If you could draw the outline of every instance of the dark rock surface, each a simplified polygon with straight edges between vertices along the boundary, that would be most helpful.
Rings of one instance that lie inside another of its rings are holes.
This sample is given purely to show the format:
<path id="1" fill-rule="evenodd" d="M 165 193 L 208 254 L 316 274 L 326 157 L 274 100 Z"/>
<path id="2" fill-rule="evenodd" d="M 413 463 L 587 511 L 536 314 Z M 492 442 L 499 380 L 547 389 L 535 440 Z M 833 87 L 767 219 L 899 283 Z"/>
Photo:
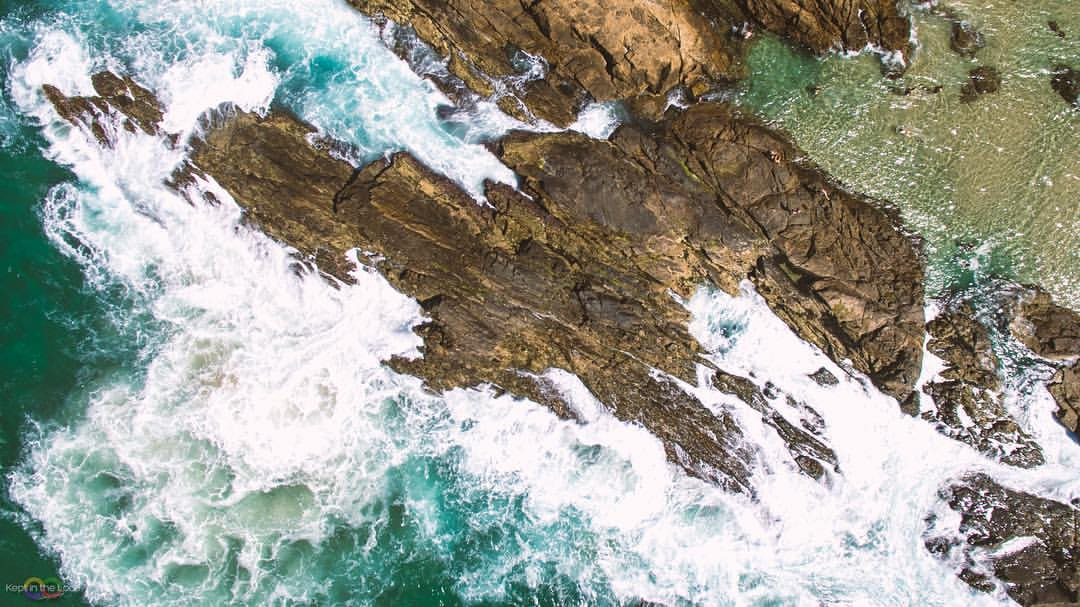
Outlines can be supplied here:
<path id="1" fill-rule="evenodd" d="M 972 474 L 943 489 L 941 496 L 951 509 L 961 514 L 957 528 L 945 529 L 938 520 L 932 518 L 930 536 L 926 543 L 928 549 L 939 556 L 963 559 L 964 564 L 958 575 L 975 588 L 986 591 L 992 589 L 991 575 L 1002 581 L 1009 596 L 1022 605 L 1053 603 L 1073 603 L 1080 599 L 1080 510 L 1073 506 L 1004 487 L 985 474 Z"/>
<path id="2" fill-rule="evenodd" d="M 129 133 L 140 129 L 148 134 L 158 134 L 158 126 L 163 116 L 156 98 L 153 93 L 137 84 L 129 77 L 120 77 L 110 72 L 100 72 L 92 76 L 92 84 L 98 95 L 89 97 L 72 96 L 68 98 L 52 85 L 45 85 L 42 91 L 64 119 L 75 124 L 81 124 L 90 130 L 102 145 L 112 147 L 115 134 L 111 133 L 113 121 L 109 118 L 109 114 L 120 114 L 125 118 L 119 122 Z"/>
<path id="3" fill-rule="evenodd" d="M 368 15 L 383 16 L 411 28 L 443 57 L 449 57 L 449 71 L 473 90 L 488 97 L 498 90 L 491 78 L 512 82 L 515 95 L 534 116 L 565 126 L 574 121 L 576 111 L 586 101 L 625 100 L 636 106 L 636 114 L 657 118 L 664 111 L 666 94 L 679 87 L 699 95 L 719 83 L 741 78 L 746 21 L 753 21 L 818 53 L 832 49 L 859 50 L 869 43 L 890 51 L 908 49 L 910 29 L 908 17 L 899 14 L 896 0 L 617 0 L 523 2 L 518 0 L 350 0 L 351 4 Z M 523 63 L 544 60 L 543 74 L 523 82 L 507 79 L 524 74 Z M 512 99 L 502 98 L 499 106 L 509 113 L 521 116 Z"/>
<path id="4" fill-rule="evenodd" d="M 858 51 L 869 44 L 887 51 L 907 51 L 910 37 L 910 21 L 899 10 L 899 3 L 891 0 L 738 0 L 739 5 L 751 16 L 771 31 L 820 53 L 831 50 Z"/>
<path id="5" fill-rule="evenodd" d="M 1075 69 L 1065 65 L 1059 65 L 1055 67 L 1054 72 L 1050 82 L 1053 89 L 1067 102 L 1075 106 L 1080 104 L 1080 70 Z"/>
<path id="6" fill-rule="evenodd" d="M 961 101 L 970 103 L 976 100 L 979 96 L 997 92 L 1000 88 L 1002 80 L 1000 74 L 996 68 L 988 66 L 980 66 L 970 70 L 968 82 L 963 85 L 961 89 Z"/>
<path id="7" fill-rule="evenodd" d="M 1059 406 L 1057 413 L 1058 418 L 1065 427 L 1075 434 L 1080 433 L 1080 362 L 1059 370 L 1048 385 L 1049 391 Z"/>
<path id="8" fill-rule="evenodd" d="M 1055 304 L 1049 294 L 1037 289 L 1033 289 L 1023 294 L 1014 319 L 1010 327 L 1014 335 L 1026 346 L 1038 355 L 1051 360 L 1067 360 L 1080 356 L 1080 314 L 1070 309 Z"/>
<path id="9" fill-rule="evenodd" d="M 945 435 L 965 443 L 986 455 L 1007 464 L 1023 467 L 1039 466 L 1045 461 L 1041 448 L 1004 408 L 1000 393 L 999 363 L 992 350 L 988 330 L 975 319 L 975 309 L 968 303 L 961 303 L 942 313 L 927 325 L 930 338 L 926 348 L 949 365 L 940 373 L 941 379 L 926 384 L 922 390 L 929 398 L 920 415 Z"/>
<path id="10" fill-rule="evenodd" d="M 485 208 L 405 154 L 353 173 L 343 164 L 333 170 L 342 186 L 335 194 L 319 185 L 334 161 L 302 147 L 306 128 L 282 113 L 263 119 L 243 114 L 211 131 L 192 157 L 196 165 L 216 178 L 267 232 L 317 258 L 339 258 L 354 245 L 383 255 L 379 269 L 396 287 L 419 300 L 432 321 L 419 330 L 426 342 L 424 359 L 394 362 L 398 369 L 421 376 L 435 389 L 487 382 L 555 406 L 533 378 L 552 366 L 573 372 L 620 418 L 640 422 L 664 440 L 672 459 L 692 473 L 733 487 L 745 486 L 749 461 L 733 419 L 711 411 L 678 387 L 677 379 L 693 385 L 701 347 L 686 333 L 687 312 L 669 296 L 669 289 L 686 295 L 704 281 L 732 289 L 748 272 L 768 278 L 775 271 L 803 301 L 795 308 L 789 299 L 772 300 L 791 317 L 820 331 L 822 345 L 864 364 L 886 385 L 909 386 L 917 373 L 918 359 L 897 359 L 897 341 L 918 342 L 918 330 L 905 334 L 922 315 L 916 300 L 893 299 L 891 308 L 871 299 L 879 291 L 894 289 L 882 279 L 901 280 L 906 292 L 922 280 L 910 243 L 892 229 L 887 218 L 838 190 L 829 201 L 813 188 L 826 187 L 812 170 L 777 164 L 753 143 L 768 131 L 737 119 L 723 106 L 702 105 L 647 131 L 625 126 L 607 143 L 575 134 L 512 134 L 497 146 L 500 157 L 523 178 L 519 191 L 489 183 Z M 767 412 L 763 412 L 809 469 L 808 457 L 835 466 L 835 458 L 814 438 Z M 837 232 L 868 230 L 864 239 L 841 247 L 833 241 L 807 247 L 802 232 L 815 221 L 838 221 Z M 290 173 L 316 179 L 315 186 L 284 197 L 276 176 Z M 864 259 L 910 259 L 911 266 L 890 272 L 857 265 L 861 248 Z M 829 304 L 834 297 L 858 313 L 838 319 Z M 801 225 L 768 213 L 791 215 L 785 203 L 806 212 Z M 809 280 L 793 281 L 809 267 L 818 270 Z M 758 182 L 761 190 L 733 187 Z M 886 355 L 889 364 L 871 368 Z"/>
<path id="11" fill-rule="evenodd" d="M 953 51 L 965 57 L 970 58 L 974 57 L 977 51 L 985 46 L 985 41 L 981 33 L 974 29 L 972 25 L 966 21 L 959 20 L 953 22 L 951 30 L 950 41 L 950 46 Z"/>
<path id="12" fill-rule="evenodd" d="M 887 390 L 906 395 L 918 374 L 922 321 L 921 269 L 912 245 L 879 210 L 831 186 L 816 170 L 790 162 L 796 152 L 786 140 L 720 105 L 703 104 L 651 126 L 624 126 L 607 143 L 573 133 L 509 135 L 495 151 L 522 178 L 519 190 L 488 183 L 486 207 L 403 153 L 357 171 L 306 139 L 312 129 L 283 111 L 263 118 L 243 113 L 215 120 L 175 181 L 181 190 L 192 182 L 182 174 L 200 171 L 214 177 L 267 233 L 293 246 L 340 279 L 349 280 L 345 252 L 355 247 L 382 255 L 378 268 L 396 288 L 420 301 L 431 321 L 419 329 L 426 345 L 423 359 L 393 361 L 397 369 L 423 377 L 434 390 L 489 383 L 548 404 L 567 417 L 574 412 L 536 376 L 553 367 L 572 371 L 621 419 L 640 422 L 664 441 L 671 459 L 691 473 L 734 489 L 747 490 L 751 458 L 733 419 L 725 411 L 710 411 L 679 384 L 695 384 L 701 349 L 687 332 L 688 313 L 669 293 L 688 295 L 704 281 L 731 290 L 749 274 L 767 300 L 795 329 L 838 359 L 849 359 Z M 762 398 L 749 399 L 791 447 L 801 467 L 815 476 L 836 458 L 814 438 L 761 408 Z"/>

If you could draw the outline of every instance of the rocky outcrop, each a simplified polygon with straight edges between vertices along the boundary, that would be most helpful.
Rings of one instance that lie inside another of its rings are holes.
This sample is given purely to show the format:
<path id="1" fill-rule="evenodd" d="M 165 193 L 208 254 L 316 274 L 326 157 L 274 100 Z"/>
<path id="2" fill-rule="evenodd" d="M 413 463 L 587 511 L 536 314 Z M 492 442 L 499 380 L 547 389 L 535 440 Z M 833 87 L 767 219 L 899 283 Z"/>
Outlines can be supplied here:
<path id="1" fill-rule="evenodd" d="M 575 413 L 542 376 L 551 367 L 571 371 L 621 419 L 640 423 L 663 440 L 670 458 L 691 473 L 736 490 L 748 491 L 752 458 L 736 423 L 725 410 L 710 410 L 685 388 L 696 384 L 702 349 L 687 332 L 688 314 L 671 294 L 688 295 L 704 281 L 731 290 L 748 275 L 780 316 L 838 360 L 847 359 L 886 389 L 903 396 L 918 375 L 922 320 L 921 270 L 912 246 L 880 211 L 828 183 L 818 171 L 791 161 L 797 153 L 784 138 L 720 105 L 703 104 L 658 123 L 620 128 L 607 142 L 572 133 L 512 133 L 494 151 L 521 179 L 518 189 L 487 183 L 485 206 L 403 153 L 357 171 L 308 139 L 313 129 L 283 111 L 264 117 L 241 113 L 216 120 L 173 181 L 180 191 L 193 186 L 197 173 L 214 177 L 267 233 L 291 245 L 342 280 L 350 280 L 346 252 L 356 247 L 377 255 L 368 259 L 395 287 L 418 300 L 431 320 L 417 330 L 424 337 L 424 358 L 392 361 L 396 369 L 422 377 L 434 390 L 488 383 L 544 403 L 568 418 Z M 744 398 L 788 444 L 795 464 L 817 478 L 836 458 L 818 438 L 788 422 L 757 392 Z M 95 111 L 111 112 L 107 98 L 88 101 Z M 59 109 L 75 103 L 54 92 Z M 87 117 L 68 113 L 78 125 Z"/>
<path id="2" fill-rule="evenodd" d="M 666 94 L 679 87 L 698 95 L 723 82 L 741 78 L 744 41 L 752 32 L 746 25 L 751 20 L 816 52 L 831 50 L 860 50 L 868 44 L 890 51 L 904 51 L 909 44 L 910 22 L 899 13 L 896 0 L 592 0 L 551 0 L 527 2 L 520 0 L 350 0 L 351 4 L 368 15 L 384 17 L 413 29 L 417 36 L 449 60 L 448 69 L 470 89 L 486 97 L 500 96 L 500 108 L 521 118 L 538 117 L 564 127 L 572 122 L 585 101 L 625 100 L 635 107 L 637 114 L 658 118 L 666 107 Z"/>
<path id="3" fill-rule="evenodd" d="M 956 527 L 947 524 L 943 518 L 931 517 L 927 548 L 933 553 L 952 562 L 961 561 L 960 577 L 976 589 L 988 591 L 995 587 L 991 575 L 1000 580 L 1009 596 L 1022 605 L 1053 603 L 1073 603 L 1080 600 L 1080 511 L 1077 507 L 1006 488 L 984 474 L 972 474 L 942 490 L 941 497 L 960 517 Z"/>
<path id="4" fill-rule="evenodd" d="M 1022 295 L 1010 328 L 1015 336 L 1034 353 L 1061 366 L 1047 386 L 1058 406 L 1057 417 L 1067 429 L 1075 434 L 1080 430 L 1080 313 L 1053 303 L 1050 296 L 1039 289 L 1030 289 Z"/>
<path id="5" fill-rule="evenodd" d="M 1080 356 L 1080 314 L 1070 309 L 1055 304 L 1049 294 L 1037 289 L 1032 289 L 1027 293 L 1022 295 L 1013 321 L 1010 326 L 1013 333 L 1021 342 L 1039 356 L 1053 360 L 1069 360 Z"/>
<path id="6" fill-rule="evenodd" d="M 662 112 L 664 95 L 677 86 L 701 93 L 717 82 L 740 77 L 740 39 L 732 34 L 730 24 L 736 20 L 721 7 L 711 7 L 707 16 L 686 1 L 620 0 L 524 2 L 520 0 L 349 0 L 365 14 L 383 16 L 414 29 L 421 40 L 433 46 L 441 56 L 449 58 L 449 70 L 473 90 L 485 96 L 495 95 L 497 88 L 491 78 L 503 80 L 516 87 L 517 96 L 534 115 L 562 126 L 572 123 L 585 99 L 601 101 L 652 96 Z M 540 73 L 523 79 L 530 66 L 542 61 L 546 65 Z M 513 111 L 512 104 L 503 103 L 504 108 Z"/>
<path id="7" fill-rule="evenodd" d="M 988 331 L 975 317 L 975 309 L 965 301 L 942 313 L 926 326 L 930 336 L 926 349 L 947 363 L 939 378 L 926 384 L 922 389 L 926 396 L 921 417 L 932 423 L 943 434 L 967 444 L 988 456 L 1008 464 L 1023 467 L 1032 467 L 1045 462 L 1041 447 L 1012 417 L 1003 406 L 1000 393 L 999 361 L 993 353 Z"/>
<path id="8" fill-rule="evenodd" d="M 133 133 L 140 129 L 148 134 L 158 134 L 158 126 L 163 116 L 156 98 L 152 93 L 126 76 L 122 78 L 110 72 L 100 72 L 93 75 L 91 80 L 97 96 L 66 96 L 53 86 L 44 84 L 43 92 L 62 117 L 72 123 L 86 127 L 102 145 L 112 146 L 115 135 L 111 115 L 118 114 L 124 117 L 118 122 L 126 130 Z"/>
<path id="9" fill-rule="evenodd" d="M 898 2 L 891 0 L 738 0 L 739 4 L 757 21 L 767 29 L 819 53 L 831 50 L 858 51 L 869 45 L 890 52 L 908 52 L 910 41 L 910 20 L 899 11 Z"/>
<path id="10" fill-rule="evenodd" d="M 1063 64 L 1055 67 L 1050 83 L 1052 88 L 1068 103 L 1076 107 L 1080 107 L 1080 71 Z"/>
<path id="11" fill-rule="evenodd" d="M 966 58 L 973 58 L 978 50 L 985 46 L 985 40 L 981 33 L 976 30 L 969 22 L 961 20 L 955 20 L 952 25 L 950 39 L 950 46 L 953 51 Z"/>
<path id="12" fill-rule="evenodd" d="M 734 116 L 723 106 L 704 105 L 647 129 L 623 126 L 607 143 L 576 134 L 513 134 L 496 146 L 499 157 L 522 177 L 519 189 L 488 183 L 486 208 L 405 154 L 354 172 L 304 143 L 305 127 L 284 113 L 262 118 L 243 114 L 210 131 L 193 155 L 193 162 L 229 190 L 262 229 L 318 259 L 341 258 L 355 245 L 380 255 L 371 261 L 397 288 L 418 299 L 432 321 L 418 329 L 425 340 L 423 359 L 394 361 L 397 369 L 423 377 L 435 389 L 491 383 L 573 415 L 536 377 L 551 367 L 571 371 L 620 418 L 639 422 L 666 442 L 670 457 L 689 472 L 734 488 L 745 488 L 750 460 L 736 424 L 723 411 L 710 411 L 679 385 L 695 384 L 700 347 L 687 333 L 688 314 L 669 293 L 688 293 L 705 281 L 731 289 L 749 273 L 768 286 L 783 280 L 789 292 L 773 286 L 771 294 L 796 294 L 800 301 L 772 298 L 773 305 L 818 332 L 812 336 L 837 356 L 856 360 L 885 384 L 911 387 L 919 359 L 900 359 L 895 348 L 920 340 L 921 296 L 876 300 L 879 292 L 896 289 L 884 279 L 918 285 L 922 279 L 910 243 L 892 230 L 887 218 L 844 192 L 822 193 L 828 186 L 815 171 L 770 158 L 768 146 L 785 143 L 763 128 Z M 818 478 L 836 459 L 819 439 L 787 422 L 756 394 L 746 399 L 790 445 L 795 463 Z M 828 240 L 827 221 L 837 221 L 837 233 L 863 233 L 863 239 L 841 246 Z M 911 261 L 901 270 L 869 265 L 882 259 Z M 278 175 L 294 174 L 292 185 L 280 184 Z M 817 237 L 804 233 L 821 223 Z M 312 187 L 293 188 L 311 178 Z M 342 187 L 330 192 L 335 177 Z M 840 318 L 833 310 L 852 311 Z"/>

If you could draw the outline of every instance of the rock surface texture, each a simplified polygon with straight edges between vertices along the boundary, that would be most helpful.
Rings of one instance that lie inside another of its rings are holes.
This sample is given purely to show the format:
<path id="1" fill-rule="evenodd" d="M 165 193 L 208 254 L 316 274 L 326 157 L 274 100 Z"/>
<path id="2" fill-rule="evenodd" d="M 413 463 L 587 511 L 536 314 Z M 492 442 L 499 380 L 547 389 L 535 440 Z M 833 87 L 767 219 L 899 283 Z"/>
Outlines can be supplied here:
<path id="1" fill-rule="evenodd" d="M 746 22 L 758 23 L 819 53 L 829 50 L 860 50 L 868 44 L 890 51 L 907 49 L 910 27 L 908 18 L 899 14 L 896 0 L 592 0 L 548 0 L 527 2 L 520 0 L 350 0 L 351 4 L 366 14 L 385 17 L 414 29 L 419 38 L 449 59 L 448 70 L 472 90 L 489 97 L 508 84 L 515 95 L 502 98 L 499 105 L 510 113 L 528 118 L 528 113 L 561 126 L 570 125 L 584 101 L 628 100 L 642 114 L 658 118 L 666 105 L 666 94 L 679 87 L 700 95 L 720 82 L 738 79 L 742 74 L 743 43 L 750 32 Z M 540 60 L 545 64 L 540 73 L 524 77 Z M 525 107 L 515 107 L 514 97 Z"/>
<path id="2" fill-rule="evenodd" d="M 1055 305 L 1046 292 L 1036 289 L 1023 296 L 1010 327 L 1014 335 L 1037 355 L 1058 363 L 1060 368 L 1047 386 L 1058 406 L 1057 416 L 1064 426 L 1076 436 L 1080 429 L 1080 314 L 1070 309 Z"/>
<path id="3" fill-rule="evenodd" d="M 794 155 L 785 141 L 718 105 L 699 105 L 660 124 L 621 128 L 608 143 L 576 134 L 511 134 L 495 151 L 522 179 L 519 189 L 488 183 L 486 207 L 403 153 L 356 171 L 304 143 L 307 128 L 286 114 L 236 116 L 197 145 L 192 161 L 228 189 L 262 229 L 318 259 L 344 259 L 344 251 L 356 246 L 381 256 L 374 264 L 393 285 L 420 301 L 431 321 L 419 329 L 426 342 L 423 359 L 394 361 L 397 368 L 424 378 L 435 389 L 490 383 L 549 404 L 563 415 L 574 416 L 541 377 L 548 368 L 574 372 L 619 418 L 640 422 L 666 442 L 670 458 L 694 474 L 734 487 L 745 486 L 749 461 L 736 424 L 722 411 L 710 411 L 682 387 L 696 385 L 701 348 L 687 333 L 688 314 L 671 294 L 689 295 L 703 282 L 731 289 L 749 275 L 795 328 L 839 358 L 850 359 L 886 387 L 908 392 L 918 372 L 921 316 L 921 273 L 910 242 L 893 229 L 887 217 L 839 190 L 826 198 L 827 184 L 817 171 L 771 158 L 770 150 Z M 819 461 L 799 468 L 815 470 L 836 465 L 826 446 L 760 406 L 762 399 L 747 399 L 792 446 L 793 455 Z M 344 279 L 344 267 L 320 263 Z M 294 175 L 291 185 L 279 184 L 279 175 Z M 878 297 L 901 290 L 910 297 Z M 884 261 L 908 260 L 889 270 Z"/>
<path id="4" fill-rule="evenodd" d="M 926 348 L 947 364 L 939 379 L 926 384 L 922 390 L 931 399 L 920 416 L 933 423 L 941 433 L 970 445 L 988 456 L 1011 465 L 1030 467 L 1044 463 L 1043 451 L 1034 440 L 1007 412 L 1001 401 L 1001 382 L 998 372 L 999 362 L 992 350 L 988 331 L 975 317 L 975 310 L 970 304 L 962 303 L 942 313 L 927 325 L 930 338 Z"/>
<path id="5" fill-rule="evenodd" d="M 983 474 L 972 474 L 942 490 L 942 499 L 961 517 L 956 528 L 946 529 L 936 520 L 931 520 L 932 536 L 927 542 L 928 549 L 937 555 L 962 561 L 960 577 L 975 588 L 988 591 L 995 587 L 989 576 L 998 578 L 1011 598 L 1024 606 L 1059 603 L 1074 604 L 1080 597 L 1080 512 L 1075 506 L 1009 489 Z"/>

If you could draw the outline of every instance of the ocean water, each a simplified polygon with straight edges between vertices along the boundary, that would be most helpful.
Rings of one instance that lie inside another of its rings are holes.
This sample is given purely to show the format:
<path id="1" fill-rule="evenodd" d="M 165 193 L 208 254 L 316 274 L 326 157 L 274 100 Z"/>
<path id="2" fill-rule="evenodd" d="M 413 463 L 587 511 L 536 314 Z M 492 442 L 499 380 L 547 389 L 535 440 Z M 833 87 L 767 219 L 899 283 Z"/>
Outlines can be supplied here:
<path id="1" fill-rule="evenodd" d="M 750 76 L 730 97 L 790 133 L 811 159 L 848 186 L 896 205 L 908 225 L 926 240 L 932 290 L 937 293 L 971 285 L 975 273 L 992 273 L 1043 286 L 1065 305 L 1080 309 L 1080 109 L 1070 106 L 1050 87 L 1051 73 L 1057 64 L 1080 66 L 1080 14 L 1074 0 L 1038 0 L 1030 2 L 993 2 L 981 0 L 948 0 L 912 9 L 917 47 L 904 77 L 894 81 L 883 78 L 875 56 L 812 58 L 796 52 L 774 38 L 764 37 L 750 51 Z M 971 60 L 949 49 L 951 23 L 945 11 L 969 23 L 984 36 L 986 46 Z M 976 66 L 996 67 L 1003 79 L 1000 90 L 969 103 L 960 101 L 960 89 Z M 1064 37 L 1051 30 L 1049 22 L 1055 20 Z"/>
<path id="2" fill-rule="evenodd" d="M 198 3 L 105 0 L 7 4 L 0 29 L 3 48 L 2 161 L 9 177 L 3 184 L 4 351 L 2 449 L 5 486 L 0 536 L 0 568 L 6 585 L 56 576 L 70 589 L 58 603 L 104 605 L 636 605 L 641 599 L 671 605 L 1006 605 L 1004 594 L 976 595 L 923 548 L 921 539 L 941 482 L 980 469 L 1019 487 L 1060 498 L 1080 494 L 1080 448 L 1066 440 L 1037 381 L 1046 372 L 1017 353 L 1009 404 L 1048 448 L 1047 465 L 1033 472 L 1004 469 L 899 412 L 895 403 L 796 338 L 746 285 L 737 297 L 704 289 L 684 303 L 694 316 L 690 329 L 726 369 L 772 383 L 820 412 L 843 471 L 822 485 L 798 473 L 779 440 L 745 404 L 707 388 L 706 370 L 692 391 L 711 407 L 732 411 L 757 451 L 756 502 L 687 477 L 666 461 L 660 443 L 639 427 L 614 420 L 566 371 L 547 372 L 576 407 L 584 423 L 561 421 L 543 407 L 482 388 L 433 395 L 379 363 L 393 354 L 417 355 L 420 308 L 363 266 L 355 268 L 356 285 L 332 285 L 296 264 L 285 247 L 244 226 L 239 208 L 213 183 L 199 184 L 223 203 L 184 200 L 161 184 L 185 154 L 155 137 L 118 131 L 116 149 L 106 150 L 59 118 L 39 92 L 47 82 L 70 94 L 90 93 L 89 75 L 102 67 L 123 71 L 161 93 L 167 129 L 186 135 L 197 129 L 199 115 L 226 102 L 254 112 L 282 103 L 349 147 L 345 154 L 356 162 L 403 149 L 477 193 L 482 178 L 513 179 L 481 143 L 518 124 L 483 103 L 472 109 L 465 125 L 440 123 L 435 109 L 448 101 L 385 48 L 377 29 L 358 13 L 333 0 Z M 610 108 L 594 107 L 578 127 L 601 136 L 610 130 Z M 833 388 L 820 387 L 806 376 L 824 365 L 843 380 Z M 26 604 L 17 593 L 3 592 L 0 604 Z"/>

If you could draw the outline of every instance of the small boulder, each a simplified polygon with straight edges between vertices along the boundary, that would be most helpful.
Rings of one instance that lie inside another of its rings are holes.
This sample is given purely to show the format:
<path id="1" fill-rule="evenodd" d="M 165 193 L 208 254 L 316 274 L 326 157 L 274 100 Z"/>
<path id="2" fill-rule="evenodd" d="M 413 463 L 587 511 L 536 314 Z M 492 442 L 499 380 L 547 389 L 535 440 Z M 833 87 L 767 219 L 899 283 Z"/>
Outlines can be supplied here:
<path id="1" fill-rule="evenodd" d="M 969 81 L 962 86 L 961 91 L 961 101 L 970 103 L 983 94 L 993 93 L 997 92 L 1000 88 L 1002 80 L 1000 74 L 997 69 L 989 66 L 980 66 L 969 71 Z"/>
<path id="2" fill-rule="evenodd" d="M 965 21 L 955 21 L 952 26 L 950 41 L 950 46 L 953 51 L 966 58 L 973 58 L 978 50 L 985 46 L 985 40 L 981 33 L 975 30 L 971 24 Z"/>
<path id="3" fill-rule="evenodd" d="M 1051 79 L 1051 86 L 1066 102 L 1076 106 L 1080 106 L 1080 76 L 1080 71 L 1064 65 L 1059 65 L 1055 67 L 1054 74 Z"/>

